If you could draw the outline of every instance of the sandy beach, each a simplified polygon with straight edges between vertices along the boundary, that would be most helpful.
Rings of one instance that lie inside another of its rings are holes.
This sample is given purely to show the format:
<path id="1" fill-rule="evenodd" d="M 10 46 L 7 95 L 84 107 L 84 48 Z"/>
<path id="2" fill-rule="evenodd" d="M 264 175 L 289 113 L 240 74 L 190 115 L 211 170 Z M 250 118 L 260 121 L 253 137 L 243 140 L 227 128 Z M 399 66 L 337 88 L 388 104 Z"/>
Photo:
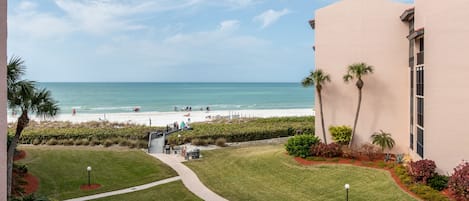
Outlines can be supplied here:
<path id="1" fill-rule="evenodd" d="M 280 117 L 303 116 L 309 116 L 314 115 L 314 111 L 311 109 L 270 109 L 266 110 L 244 110 L 222 111 L 212 111 L 208 112 L 204 111 L 180 112 L 140 112 L 118 113 L 95 114 L 87 113 L 77 113 L 76 115 L 68 114 L 61 114 L 50 120 L 59 121 L 69 121 L 74 123 L 78 123 L 92 121 L 99 121 L 106 120 L 111 122 L 128 123 L 156 126 L 165 126 L 176 121 L 178 122 L 183 121 L 187 122 L 190 118 L 190 122 L 200 122 L 209 121 L 213 119 L 224 117 L 225 118 L 239 118 L 259 117 L 263 118 L 270 117 Z M 14 122 L 18 119 L 9 115 L 8 118 L 8 122 Z M 30 118 L 36 121 L 40 121 L 40 118 L 33 116 Z"/>

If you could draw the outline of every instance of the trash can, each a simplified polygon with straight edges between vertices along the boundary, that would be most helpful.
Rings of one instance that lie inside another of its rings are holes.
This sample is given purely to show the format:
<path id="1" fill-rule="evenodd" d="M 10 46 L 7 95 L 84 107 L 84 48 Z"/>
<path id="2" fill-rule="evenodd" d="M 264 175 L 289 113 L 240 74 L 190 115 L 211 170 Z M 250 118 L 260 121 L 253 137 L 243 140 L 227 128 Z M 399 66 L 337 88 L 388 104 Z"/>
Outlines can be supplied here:
<path id="1" fill-rule="evenodd" d="M 195 149 L 192 153 L 192 159 L 199 159 L 200 155 L 200 150 L 199 149 Z"/>

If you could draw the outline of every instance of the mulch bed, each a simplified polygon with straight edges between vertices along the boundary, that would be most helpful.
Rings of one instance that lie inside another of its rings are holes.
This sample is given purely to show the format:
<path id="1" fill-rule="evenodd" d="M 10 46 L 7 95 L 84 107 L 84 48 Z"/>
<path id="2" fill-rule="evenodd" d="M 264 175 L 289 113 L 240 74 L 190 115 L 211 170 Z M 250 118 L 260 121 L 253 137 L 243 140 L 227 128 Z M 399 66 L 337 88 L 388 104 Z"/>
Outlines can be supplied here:
<path id="1" fill-rule="evenodd" d="M 392 168 L 388 168 L 386 167 L 382 168 L 377 166 L 378 162 L 384 161 L 382 160 L 368 161 L 362 160 L 358 160 L 339 158 L 339 160 L 337 161 L 313 161 L 304 159 L 299 157 L 295 157 L 295 160 L 299 163 L 303 165 L 310 165 L 331 164 L 345 164 L 363 167 L 366 167 L 378 169 L 385 170 L 389 172 L 397 185 L 403 190 L 412 196 L 416 198 L 419 198 L 416 194 L 412 192 L 401 182 L 399 178 L 395 173 Z"/>
<path id="2" fill-rule="evenodd" d="M 23 159 L 26 157 L 26 152 L 24 150 L 20 150 L 16 155 L 15 153 L 13 160 L 15 161 Z"/>
<path id="3" fill-rule="evenodd" d="M 85 185 L 81 185 L 80 188 L 82 190 L 86 190 L 84 191 L 90 190 L 94 190 L 99 188 L 102 186 L 99 184 L 93 184 L 87 185 L 89 184 L 83 184 Z"/>

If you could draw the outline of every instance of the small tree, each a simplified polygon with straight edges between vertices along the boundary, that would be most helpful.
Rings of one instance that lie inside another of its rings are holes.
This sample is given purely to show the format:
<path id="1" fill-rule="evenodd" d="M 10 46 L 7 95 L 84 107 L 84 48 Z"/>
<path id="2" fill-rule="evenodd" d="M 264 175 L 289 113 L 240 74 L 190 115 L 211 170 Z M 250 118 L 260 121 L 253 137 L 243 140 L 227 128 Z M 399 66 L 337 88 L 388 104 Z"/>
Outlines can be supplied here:
<path id="1" fill-rule="evenodd" d="M 323 135 L 324 143 L 327 144 L 326 135 L 325 129 L 323 112 L 322 95 L 322 90 L 323 86 L 326 82 L 330 82 L 330 76 L 326 73 L 321 70 L 322 69 L 318 69 L 314 71 L 311 71 L 309 76 L 303 79 L 302 84 L 304 87 L 315 86 L 317 94 L 318 94 L 320 110 L 321 119 L 321 123 Z"/>
<path id="2" fill-rule="evenodd" d="M 379 131 L 381 132 L 376 132 L 371 136 L 372 142 L 372 143 L 381 147 L 382 153 L 387 148 L 390 150 L 394 147 L 395 143 L 395 142 L 391 136 L 391 134 L 389 133 L 387 133 L 382 130 Z"/>
<path id="3" fill-rule="evenodd" d="M 357 79 L 356 84 L 355 84 L 359 92 L 357 109 L 353 126 L 351 138 L 349 144 L 350 148 L 353 142 L 353 138 L 356 132 L 356 127 L 359 115 L 360 107 L 361 107 L 362 93 L 362 89 L 364 85 L 364 83 L 362 79 L 363 76 L 373 73 L 373 67 L 368 65 L 365 63 L 357 63 L 349 66 L 348 65 L 348 70 L 346 76 L 345 74 L 343 78 L 346 83 L 354 79 Z"/>
<path id="4" fill-rule="evenodd" d="M 35 82 L 21 79 L 25 72 L 26 66 L 25 68 L 24 61 L 19 57 L 11 57 L 7 66 L 7 93 L 8 107 L 14 111 L 20 110 L 22 112 L 17 121 L 17 125 L 15 134 L 8 145 L 7 156 L 7 196 L 11 197 L 13 158 L 17 144 L 22 132 L 29 124 L 29 114 L 32 113 L 44 117 L 55 116 L 59 110 L 57 103 L 54 99 L 52 99 L 50 91 L 43 89 L 40 90 L 35 87 Z"/>

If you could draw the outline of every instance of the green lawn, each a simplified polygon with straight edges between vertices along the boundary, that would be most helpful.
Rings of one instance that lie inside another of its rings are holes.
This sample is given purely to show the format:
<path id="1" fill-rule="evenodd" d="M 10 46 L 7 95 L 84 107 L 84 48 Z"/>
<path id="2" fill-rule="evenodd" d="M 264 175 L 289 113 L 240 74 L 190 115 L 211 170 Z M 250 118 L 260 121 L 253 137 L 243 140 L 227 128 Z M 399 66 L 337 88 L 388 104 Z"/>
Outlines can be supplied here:
<path id="1" fill-rule="evenodd" d="M 199 161 L 191 161 L 186 163 L 210 189 L 231 201 L 242 200 L 277 200 L 281 201 L 288 200 L 316 200 L 320 201 L 329 200 L 345 200 L 344 184 L 350 183 L 350 200 L 356 201 L 361 200 L 370 200 L 379 201 L 383 200 L 396 201 L 415 200 L 396 185 L 388 172 L 382 170 L 344 165 L 335 165 L 304 166 L 297 164 L 291 156 L 286 155 L 283 145 L 265 145 L 237 148 L 230 148 L 203 152 L 203 159 Z"/>
<path id="2" fill-rule="evenodd" d="M 100 199 L 96 199 L 96 201 L 123 201 L 127 200 L 144 201 L 197 201 L 202 200 L 196 196 L 186 189 L 181 181 L 173 182 L 148 189 L 136 192 L 125 194 L 108 197 Z"/>
<path id="3" fill-rule="evenodd" d="M 178 175 L 172 169 L 161 162 L 139 150 L 135 150 L 111 148 L 69 147 L 57 147 L 22 146 L 18 149 L 27 151 L 27 157 L 19 162 L 27 165 L 30 172 L 34 175 L 39 178 L 40 182 L 38 193 L 53 198 L 61 200 L 115 190 L 143 184 L 175 176 Z M 92 167 L 91 182 L 102 184 L 101 188 L 91 191 L 84 191 L 80 190 L 80 185 L 87 183 L 87 174 L 86 169 L 87 165 Z"/>

